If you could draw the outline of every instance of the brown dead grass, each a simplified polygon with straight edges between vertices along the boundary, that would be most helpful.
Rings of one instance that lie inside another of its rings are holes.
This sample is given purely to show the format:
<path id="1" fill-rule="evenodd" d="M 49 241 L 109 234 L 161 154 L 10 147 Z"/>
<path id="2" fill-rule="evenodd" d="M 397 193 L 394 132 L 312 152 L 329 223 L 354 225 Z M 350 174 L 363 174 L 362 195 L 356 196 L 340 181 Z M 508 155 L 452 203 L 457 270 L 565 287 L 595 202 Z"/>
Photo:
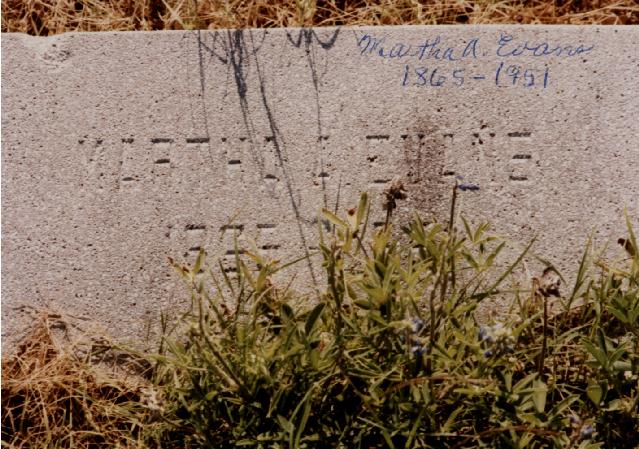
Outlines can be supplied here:
<path id="1" fill-rule="evenodd" d="M 118 370 L 111 369 L 117 356 L 105 342 L 93 340 L 87 343 L 68 340 L 68 324 L 58 314 L 40 313 L 29 335 L 19 344 L 15 353 L 2 361 L 2 446 L 16 448 L 91 448 L 104 447 L 137 448 L 146 447 L 141 440 L 142 423 L 138 420 L 150 414 L 145 405 L 145 393 L 150 385 L 139 375 L 141 366 L 136 367 L 137 374 L 133 374 L 131 363 L 117 362 Z"/>
<path id="2" fill-rule="evenodd" d="M 497 24 L 502 23 L 541 24 L 639 24 L 639 5 L 637 0 L 556 0 L 552 1 L 532 0 L 434 0 L 428 1 L 406 0 L 260 0 L 256 1 L 232 0 L 2 0 L 2 32 L 22 32 L 34 35 L 50 35 L 71 31 L 180 30 L 184 29 L 296 27 L 358 25 L 443 24 Z"/>

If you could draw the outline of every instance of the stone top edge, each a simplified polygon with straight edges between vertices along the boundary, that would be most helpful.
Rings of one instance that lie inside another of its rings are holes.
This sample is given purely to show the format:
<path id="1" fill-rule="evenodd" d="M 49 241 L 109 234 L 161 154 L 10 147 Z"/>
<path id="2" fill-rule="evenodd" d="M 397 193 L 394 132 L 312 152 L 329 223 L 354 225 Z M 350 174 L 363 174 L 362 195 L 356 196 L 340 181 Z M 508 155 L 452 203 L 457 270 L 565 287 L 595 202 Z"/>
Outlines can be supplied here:
<path id="1" fill-rule="evenodd" d="M 264 28 L 243 28 L 244 31 L 275 33 L 290 31 L 297 31 L 305 29 L 325 30 L 329 31 L 337 29 L 352 30 L 416 30 L 420 29 L 431 30 L 442 30 L 449 29 L 453 30 L 468 29 L 538 29 L 563 31 L 612 30 L 624 30 L 624 32 L 639 32 L 639 25 L 580 25 L 562 24 L 558 25 L 540 24 L 478 24 L 474 25 L 462 24 L 455 25 L 447 24 L 445 25 L 367 25 L 345 26 L 299 27 Z M 145 35 L 152 34 L 173 35 L 179 35 L 197 32 L 223 32 L 237 29 L 218 28 L 214 29 L 188 30 L 123 31 L 104 31 L 92 32 L 74 31 L 48 36 L 34 36 L 20 32 L 5 32 L 1 33 L 2 38 L 17 38 L 54 39 L 78 35 L 83 36 L 94 35 L 98 36 L 119 35 L 130 36 L 134 34 Z"/>

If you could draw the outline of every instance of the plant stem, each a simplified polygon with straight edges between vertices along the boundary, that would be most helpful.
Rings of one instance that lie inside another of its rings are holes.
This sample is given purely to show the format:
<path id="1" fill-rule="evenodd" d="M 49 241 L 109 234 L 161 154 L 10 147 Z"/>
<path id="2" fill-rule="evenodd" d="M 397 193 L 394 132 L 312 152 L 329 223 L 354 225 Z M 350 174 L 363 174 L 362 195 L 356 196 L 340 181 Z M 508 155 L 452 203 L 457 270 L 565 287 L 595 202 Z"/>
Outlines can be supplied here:
<path id="1" fill-rule="evenodd" d="M 538 365 L 538 372 L 540 379 L 543 374 L 545 358 L 545 354 L 547 345 L 547 324 L 548 320 L 547 305 L 547 298 L 544 294 L 543 299 L 543 333 L 542 346 L 539 358 Z"/>

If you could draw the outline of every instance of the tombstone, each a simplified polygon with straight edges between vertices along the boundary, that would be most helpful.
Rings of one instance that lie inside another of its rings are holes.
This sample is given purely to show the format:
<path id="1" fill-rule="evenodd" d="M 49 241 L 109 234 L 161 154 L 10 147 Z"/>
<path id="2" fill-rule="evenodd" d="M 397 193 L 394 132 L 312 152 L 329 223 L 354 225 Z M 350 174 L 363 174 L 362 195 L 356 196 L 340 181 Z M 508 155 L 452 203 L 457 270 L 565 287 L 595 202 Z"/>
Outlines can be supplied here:
<path id="1" fill-rule="evenodd" d="M 230 259 L 236 238 L 240 247 L 253 241 L 266 256 L 286 261 L 315 251 L 319 210 L 324 207 L 341 212 L 356 205 L 360 192 L 368 190 L 373 201 L 372 226 L 382 224 L 381 194 L 392 178 L 402 179 L 409 197 L 400 204 L 400 214 L 416 209 L 427 219 L 446 213 L 455 181 L 461 184 L 460 209 L 473 220 L 490 219 L 497 231 L 523 246 L 536 235 L 534 251 L 568 273 L 576 268 L 587 236 L 594 231 L 602 242 L 625 235 L 624 209 L 635 222 L 639 214 L 639 51 L 639 29 L 635 27 L 440 26 L 155 32 L 72 33 L 46 38 L 4 33 L 2 51 L 2 337 L 10 342 L 27 322 L 19 311 L 23 305 L 43 306 L 51 301 L 75 315 L 100 321 L 115 337 L 139 340 L 146 324 L 157 320 L 160 310 L 173 309 L 189 300 L 166 260 L 168 256 L 191 262 L 201 247 L 212 256 Z M 306 286 L 321 281 L 318 257 L 297 266 L 297 279 Z"/>

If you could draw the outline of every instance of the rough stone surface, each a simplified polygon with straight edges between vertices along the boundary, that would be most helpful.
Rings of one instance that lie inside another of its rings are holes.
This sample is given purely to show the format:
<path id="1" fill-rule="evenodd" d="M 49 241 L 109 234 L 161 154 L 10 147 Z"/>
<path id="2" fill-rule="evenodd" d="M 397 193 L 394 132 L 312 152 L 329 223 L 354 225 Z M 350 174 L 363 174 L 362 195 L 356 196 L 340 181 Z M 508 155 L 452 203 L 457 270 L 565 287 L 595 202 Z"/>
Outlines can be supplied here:
<path id="1" fill-rule="evenodd" d="M 419 208 L 426 218 L 446 211 L 455 179 L 471 188 L 461 192 L 461 208 L 468 217 L 491 218 L 499 232 L 522 244 L 537 235 L 534 251 L 567 272 L 574 269 L 586 236 L 595 230 L 601 242 L 624 235 L 624 207 L 633 219 L 639 216 L 639 27 L 450 26 L 129 33 L 75 33 L 46 38 L 2 34 L 2 341 L 12 341 L 26 322 L 19 310 L 22 305 L 42 306 L 50 300 L 77 316 L 100 320 L 117 337 L 139 339 L 161 309 L 173 309 L 187 298 L 166 262 L 167 255 L 191 261 L 200 246 L 222 257 L 233 248 L 233 233 L 239 234 L 241 246 L 254 239 L 262 252 L 281 259 L 303 255 L 314 243 L 318 210 L 324 206 L 342 211 L 355 205 L 360 191 L 369 190 L 375 201 L 373 222 L 383 221 L 380 194 L 391 178 L 400 177 L 410 193 L 402 209 Z M 318 265 L 297 267 L 298 281 L 310 283 L 319 276 Z"/>

